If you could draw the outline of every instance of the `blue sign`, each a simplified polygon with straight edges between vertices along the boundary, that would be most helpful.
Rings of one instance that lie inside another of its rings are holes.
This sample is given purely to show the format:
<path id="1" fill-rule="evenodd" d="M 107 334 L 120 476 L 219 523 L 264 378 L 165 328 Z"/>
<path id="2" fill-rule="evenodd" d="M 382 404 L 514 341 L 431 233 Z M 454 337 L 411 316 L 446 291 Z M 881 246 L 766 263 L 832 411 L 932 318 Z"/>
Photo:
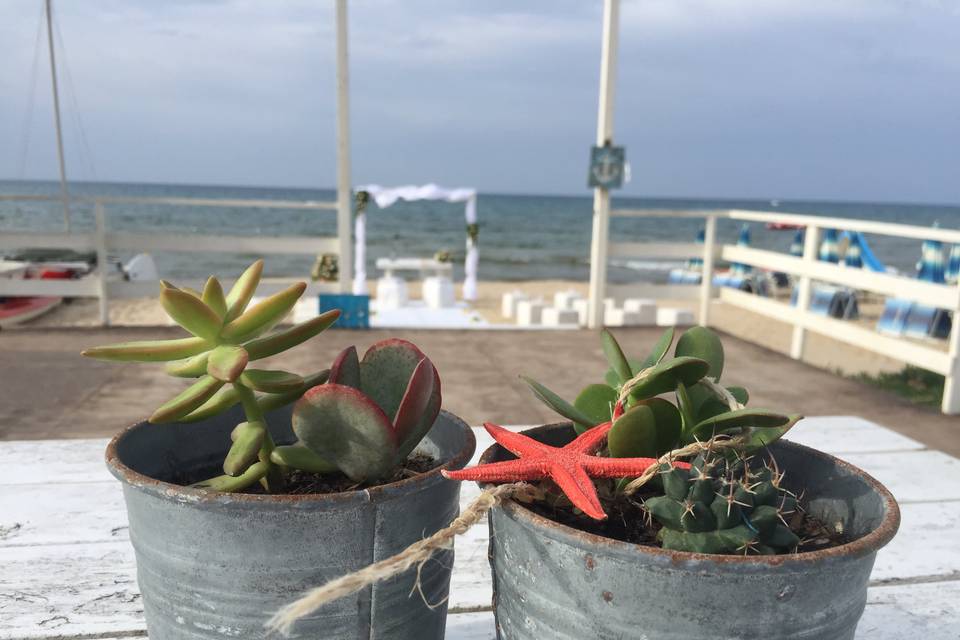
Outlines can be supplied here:
<path id="1" fill-rule="evenodd" d="M 591 160 L 587 186 L 608 189 L 622 188 L 624 177 L 625 151 L 623 146 L 606 146 L 600 147 L 594 146 L 591 150 Z"/>

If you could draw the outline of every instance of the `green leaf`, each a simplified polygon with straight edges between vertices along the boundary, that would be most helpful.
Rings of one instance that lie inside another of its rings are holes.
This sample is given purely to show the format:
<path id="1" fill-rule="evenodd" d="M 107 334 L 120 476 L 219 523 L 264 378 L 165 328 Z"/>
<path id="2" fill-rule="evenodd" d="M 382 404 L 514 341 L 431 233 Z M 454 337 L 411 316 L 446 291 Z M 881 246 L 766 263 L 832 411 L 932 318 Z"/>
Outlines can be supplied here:
<path id="1" fill-rule="evenodd" d="M 206 402 L 194 411 L 180 419 L 181 422 L 196 422 L 222 413 L 240 401 L 239 395 L 232 386 L 224 386 Z M 297 400 L 308 390 L 313 387 L 326 382 L 328 370 L 324 370 L 306 377 L 301 388 L 293 392 L 282 394 L 272 394 L 259 397 L 257 401 L 262 412 L 267 413 Z"/>
<path id="2" fill-rule="evenodd" d="M 538 382 L 526 376 L 520 376 L 532 390 L 536 397 L 560 415 L 576 423 L 583 424 L 591 424 L 592 418 L 561 398 L 556 394 Z"/>
<path id="3" fill-rule="evenodd" d="M 281 394 L 295 392 L 303 388 L 304 379 L 296 374 L 280 370 L 246 369 L 239 377 L 240 384 L 260 392 Z"/>
<path id="4" fill-rule="evenodd" d="M 680 411 L 670 402 L 662 398 L 652 398 L 640 402 L 638 406 L 648 406 L 653 413 L 656 429 L 656 453 L 657 457 L 675 449 L 679 445 L 682 429 L 682 420 Z"/>
<path id="5" fill-rule="evenodd" d="M 223 290 L 221 284 L 217 278 L 210 276 L 206 282 L 201 296 L 201 300 L 218 315 L 221 319 L 225 317 L 227 310 L 227 306 Z"/>
<path id="6" fill-rule="evenodd" d="M 269 459 L 275 464 L 314 473 L 319 473 L 323 474 L 337 471 L 337 466 L 325 460 L 301 444 L 274 447 Z"/>
<path id="7" fill-rule="evenodd" d="M 718 336 L 708 328 L 701 326 L 697 326 L 689 329 L 683 333 L 677 343 L 675 357 L 688 356 L 698 358 L 709 363 L 710 366 L 707 375 L 719 381 L 724 365 L 724 352 L 722 344 Z"/>
<path id="8" fill-rule="evenodd" d="M 649 368 L 658 364 L 662 361 L 673 342 L 675 331 L 674 327 L 669 327 L 663 333 L 638 371 L 644 369 Z"/>
<path id="9" fill-rule="evenodd" d="M 274 410 L 297 400 L 308 390 L 327 381 L 329 370 L 323 370 L 323 371 L 307 376 L 302 387 L 295 391 L 283 394 L 271 394 L 258 398 L 258 404 L 263 412 L 268 412 Z"/>
<path id="10" fill-rule="evenodd" d="M 196 337 L 191 337 L 183 339 L 139 341 L 122 343 L 111 345 L 91 348 L 83 351 L 82 356 L 103 360 L 127 362 L 158 362 L 179 360 L 197 355 L 211 348 L 206 340 Z"/>
<path id="11" fill-rule="evenodd" d="M 269 465 L 263 462 L 256 462 L 249 467 L 244 473 L 236 477 L 228 475 L 219 476 L 190 485 L 192 488 L 200 488 L 224 492 L 237 492 L 254 484 L 266 476 L 269 469 Z"/>
<path id="12" fill-rule="evenodd" d="M 696 415 L 693 402 L 688 389 L 683 383 L 678 383 L 676 391 L 678 408 L 682 423 L 682 427 L 681 434 L 684 441 L 688 440 L 688 434 L 692 433 L 697 424 Z"/>
<path id="13" fill-rule="evenodd" d="M 160 303 L 171 319 L 194 335 L 212 342 L 216 341 L 220 333 L 222 322 L 220 317 L 197 297 L 180 289 L 164 288 L 160 294 Z"/>
<path id="14" fill-rule="evenodd" d="M 398 459 L 402 461 L 413 451 L 433 426 L 441 407 L 441 384 L 439 376 L 433 364 L 428 358 L 424 357 L 417 366 L 410 378 L 408 386 L 395 415 L 393 423 L 399 444 L 398 449 Z"/>
<path id="15" fill-rule="evenodd" d="M 790 423 L 792 417 L 762 409 L 744 409 L 730 411 L 714 416 L 697 424 L 691 433 L 701 440 L 710 438 L 715 434 L 723 433 L 729 430 L 751 427 L 764 429 L 781 427 Z"/>
<path id="16" fill-rule="evenodd" d="M 258 455 L 266 436 L 266 425 L 261 422 L 244 422 L 237 425 L 231 435 L 233 443 L 223 463 L 223 471 L 230 476 L 240 476 L 250 465 L 258 459 Z"/>
<path id="17" fill-rule="evenodd" d="M 227 323 L 235 319 L 243 313 L 253 296 L 260 281 L 263 269 L 263 260 L 257 260 L 247 268 L 234 284 L 226 298 L 227 311 L 224 317 L 224 322 Z"/>
<path id="18" fill-rule="evenodd" d="M 361 376 L 360 363 L 355 346 L 349 346 L 342 351 L 335 359 L 330 368 L 329 382 L 361 389 Z M 419 352 L 411 357 L 411 362 L 416 358 L 421 358 Z M 406 372 L 407 368 L 405 365 L 402 370 Z"/>
<path id="19" fill-rule="evenodd" d="M 244 344 L 251 360 L 256 360 L 278 354 L 294 347 L 317 335 L 335 323 L 341 313 L 338 308 L 327 312 L 317 317 L 266 337 L 256 339 Z"/>
<path id="20" fill-rule="evenodd" d="M 777 427 L 763 428 L 751 428 L 742 436 L 744 440 L 744 447 L 747 452 L 768 446 L 778 440 L 790 430 L 804 416 L 798 415 L 791 415 L 786 423 Z"/>
<path id="21" fill-rule="evenodd" d="M 425 355 L 411 342 L 400 339 L 388 339 L 377 342 L 366 351 L 360 365 L 360 389 L 382 409 L 392 423 L 395 418 L 413 373 Z M 346 358 L 339 367 L 340 359 L 331 369 L 331 377 L 336 373 L 340 384 L 352 385 L 355 379 L 352 373 L 347 377 L 347 368 L 352 366 L 352 358 Z"/>
<path id="22" fill-rule="evenodd" d="M 637 457 L 656 457 L 658 448 L 655 416 L 650 407 L 643 405 L 638 405 L 620 416 L 614 423 L 608 434 L 608 448 L 612 457 L 620 458 Z"/>
<path id="23" fill-rule="evenodd" d="M 244 342 L 267 331 L 286 316 L 306 289 L 306 283 L 300 282 L 262 300 L 248 309 L 241 315 L 224 326 L 221 335 L 223 339 L 235 342 Z"/>
<path id="24" fill-rule="evenodd" d="M 157 409 L 148 420 L 152 423 L 161 423 L 174 421 L 187 415 L 202 405 L 208 400 L 222 387 L 224 383 L 209 376 L 204 376 L 180 394 Z"/>
<path id="25" fill-rule="evenodd" d="M 639 400 L 659 395 L 668 392 L 675 391 L 678 383 L 682 383 L 688 387 L 694 384 L 704 376 L 709 368 L 709 364 L 705 361 L 690 357 L 677 357 L 670 360 L 664 361 L 648 369 L 647 376 L 634 387 L 630 393 L 631 397 Z"/>
<path id="26" fill-rule="evenodd" d="M 574 426 L 579 434 L 594 426 L 610 421 L 612 417 L 612 410 L 618 398 L 616 390 L 606 385 L 600 384 L 591 384 L 584 388 L 574 401 L 574 407 L 592 420 L 588 423 L 575 422 Z"/>
<path id="27" fill-rule="evenodd" d="M 177 377 L 192 378 L 197 378 L 207 373 L 207 365 L 209 357 L 209 352 L 205 352 L 195 356 L 165 364 L 165 372 L 169 375 Z"/>
<path id="28" fill-rule="evenodd" d="M 633 373 L 628 362 L 615 338 L 607 329 L 601 330 L 601 344 L 603 352 L 608 362 L 620 378 L 625 381 L 629 380 L 633 377 Z"/>
<path id="29" fill-rule="evenodd" d="M 746 405 L 749 400 L 749 393 L 747 389 L 743 387 L 737 386 L 731 386 L 726 388 L 741 405 Z"/>
<path id="30" fill-rule="evenodd" d="M 226 382 L 233 382 L 238 379 L 243 372 L 249 361 L 248 353 L 243 347 L 234 345 L 221 345 L 210 351 L 207 367 L 207 373 L 216 379 Z"/>

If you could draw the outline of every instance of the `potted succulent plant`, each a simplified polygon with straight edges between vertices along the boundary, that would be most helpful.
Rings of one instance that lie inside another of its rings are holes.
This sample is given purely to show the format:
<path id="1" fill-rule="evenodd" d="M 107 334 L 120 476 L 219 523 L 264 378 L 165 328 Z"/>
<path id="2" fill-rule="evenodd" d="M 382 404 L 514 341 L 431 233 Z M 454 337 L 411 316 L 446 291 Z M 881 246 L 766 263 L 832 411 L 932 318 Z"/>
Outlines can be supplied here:
<path id="1" fill-rule="evenodd" d="M 478 467 L 445 473 L 448 477 L 489 482 L 536 482 L 541 494 L 533 501 L 506 500 L 491 510 L 489 519 L 495 612 L 499 637 L 511 640 L 605 638 L 684 639 L 797 638 L 850 640 L 865 606 L 868 579 L 877 550 L 891 540 L 899 525 L 899 510 L 891 494 L 875 480 L 849 464 L 812 449 L 778 439 L 800 418 L 745 406 L 749 397 L 745 389 L 720 385 L 724 359 L 720 338 L 704 327 L 691 328 L 679 338 L 672 358 L 673 329 L 667 331 L 645 361 L 628 360 L 611 334 L 603 331 L 603 347 L 611 366 L 604 383 L 588 385 L 571 404 L 536 381 L 527 380 L 536 395 L 570 422 L 540 427 L 518 434 L 487 424 L 497 443 L 485 452 Z"/>
<path id="2" fill-rule="evenodd" d="M 306 287 L 302 282 L 251 305 L 261 275 L 262 261 L 247 269 L 227 295 L 215 277 L 199 292 L 162 283 L 160 302 L 171 318 L 193 335 L 179 339 L 128 343 L 89 349 L 84 356 L 116 361 L 165 362 L 168 374 L 195 380 L 186 390 L 156 410 L 150 418 L 123 431 L 110 442 L 106 456 L 108 468 L 122 482 L 149 634 L 152 640 L 237 637 L 246 639 L 265 637 L 264 622 L 292 595 L 307 587 L 389 555 L 449 523 L 458 513 L 458 488 L 442 478 L 439 471 L 461 468 L 471 457 L 476 444 L 468 425 L 441 409 L 441 381 L 433 364 L 413 343 L 391 339 L 374 345 L 360 358 L 353 346 L 344 350 L 329 369 L 306 376 L 250 366 L 254 361 L 277 355 L 315 336 L 337 320 L 337 310 L 269 335 L 264 335 L 287 315 Z M 445 558 L 324 608 L 297 624 L 294 638 L 443 638 L 446 611 L 407 596 L 415 584 L 431 604 L 444 602 L 449 583 L 452 549 Z"/>

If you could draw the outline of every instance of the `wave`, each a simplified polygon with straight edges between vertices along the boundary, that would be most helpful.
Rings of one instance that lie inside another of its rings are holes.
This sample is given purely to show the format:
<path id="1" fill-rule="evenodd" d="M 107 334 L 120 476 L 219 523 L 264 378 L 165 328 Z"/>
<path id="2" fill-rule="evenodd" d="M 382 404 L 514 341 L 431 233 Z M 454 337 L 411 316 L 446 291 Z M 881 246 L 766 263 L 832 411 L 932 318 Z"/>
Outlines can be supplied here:
<path id="1" fill-rule="evenodd" d="M 637 271 L 669 271 L 673 269 L 685 267 L 686 262 L 678 260 L 663 260 L 665 261 L 649 260 L 621 259 L 612 259 L 610 262 L 611 266 L 629 269 Z"/>

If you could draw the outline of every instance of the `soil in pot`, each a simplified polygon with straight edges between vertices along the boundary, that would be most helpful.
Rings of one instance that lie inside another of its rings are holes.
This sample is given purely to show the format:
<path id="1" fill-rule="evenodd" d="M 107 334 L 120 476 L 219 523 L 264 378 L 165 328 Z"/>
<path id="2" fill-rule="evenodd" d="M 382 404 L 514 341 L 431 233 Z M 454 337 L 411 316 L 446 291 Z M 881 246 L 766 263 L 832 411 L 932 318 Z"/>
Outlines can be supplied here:
<path id="1" fill-rule="evenodd" d="M 552 485 L 545 483 L 542 487 L 548 495 L 546 499 L 525 503 L 526 507 L 540 515 L 561 524 L 589 533 L 625 542 L 647 546 L 661 547 L 657 537 L 661 525 L 649 516 L 642 506 L 644 499 L 660 494 L 654 489 L 642 489 L 632 496 L 628 497 L 614 491 L 616 481 L 602 481 L 598 482 L 598 493 L 608 518 L 603 521 L 595 520 L 584 515 L 573 507 Z M 802 541 L 796 552 L 806 552 L 835 547 L 848 543 L 852 538 L 832 530 L 818 519 L 803 511 L 799 511 L 786 523 Z"/>

